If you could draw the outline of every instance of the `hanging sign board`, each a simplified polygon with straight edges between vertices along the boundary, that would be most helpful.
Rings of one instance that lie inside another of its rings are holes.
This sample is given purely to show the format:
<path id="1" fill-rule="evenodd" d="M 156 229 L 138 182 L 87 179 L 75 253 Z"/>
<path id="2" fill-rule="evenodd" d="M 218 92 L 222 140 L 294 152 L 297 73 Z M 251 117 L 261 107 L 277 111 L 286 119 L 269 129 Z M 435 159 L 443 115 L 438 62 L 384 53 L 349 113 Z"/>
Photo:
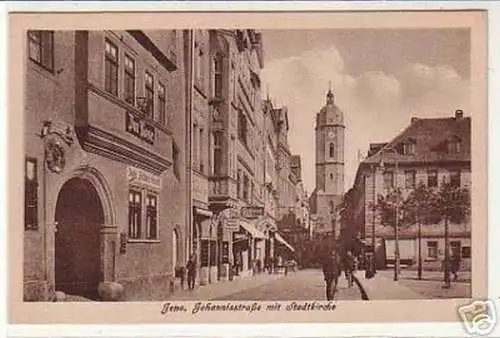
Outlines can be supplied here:
<path id="1" fill-rule="evenodd" d="M 247 219 L 255 219 L 259 217 L 264 215 L 264 208 L 262 207 L 253 206 L 249 207 L 242 207 L 241 210 L 241 216 Z"/>

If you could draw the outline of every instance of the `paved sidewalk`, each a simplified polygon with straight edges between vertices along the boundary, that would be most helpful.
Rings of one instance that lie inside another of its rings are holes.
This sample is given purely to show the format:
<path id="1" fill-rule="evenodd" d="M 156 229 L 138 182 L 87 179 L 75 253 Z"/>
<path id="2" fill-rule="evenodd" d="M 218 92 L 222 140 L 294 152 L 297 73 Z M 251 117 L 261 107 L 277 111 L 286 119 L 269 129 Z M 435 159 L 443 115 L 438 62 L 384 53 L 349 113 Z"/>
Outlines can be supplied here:
<path id="1" fill-rule="evenodd" d="M 178 301 L 201 300 L 211 300 L 225 297 L 229 295 L 253 288 L 261 286 L 275 280 L 285 277 L 284 274 L 274 274 L 262 273 L 254 276 L 239 278 L 232 281 L 223 281 L 203 286 L 196 286 L 194 290 L 179 290 L 167 299 L 168 300 Z"/>
<path id="2" fill-rule="evenodd" d="M 410 288 L 400 284 L 392 279 L 393 275 L 385 273 L 385 271 L 377 271 L 375 277 L 370 279 L 366 279 L 363 271 L 358 271 L 357 276 L 367 294 L 369 300 L 391 300 L 414 299 L 424 299 L 425 297 Z"/>

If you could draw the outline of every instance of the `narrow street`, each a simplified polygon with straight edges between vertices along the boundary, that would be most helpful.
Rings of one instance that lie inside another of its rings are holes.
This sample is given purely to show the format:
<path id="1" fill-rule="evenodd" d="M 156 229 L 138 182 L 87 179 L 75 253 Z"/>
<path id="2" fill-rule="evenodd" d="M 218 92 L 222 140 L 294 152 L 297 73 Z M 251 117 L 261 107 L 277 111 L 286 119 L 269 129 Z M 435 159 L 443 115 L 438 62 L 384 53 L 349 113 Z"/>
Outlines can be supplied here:
<path id="1" fill-rule="evenodd" d="M 278 301 L 291 300 L 326 300 L 325 295 L 325 283 L 323 279 L 323 273 L 319 270 L 309 269 L 290 273 L 282 278 L 272 280 L 267 283 L 260 286 L 217 298 L 214 300 L 259 300 L 263 301 L 274 300 Z M 338 290 L 335 297 L 336 300 L 361 300 L 361 296 L 360 292 L 356 286 L 348 288 L 346 280 L 343 275 L 339 280 Z"/>

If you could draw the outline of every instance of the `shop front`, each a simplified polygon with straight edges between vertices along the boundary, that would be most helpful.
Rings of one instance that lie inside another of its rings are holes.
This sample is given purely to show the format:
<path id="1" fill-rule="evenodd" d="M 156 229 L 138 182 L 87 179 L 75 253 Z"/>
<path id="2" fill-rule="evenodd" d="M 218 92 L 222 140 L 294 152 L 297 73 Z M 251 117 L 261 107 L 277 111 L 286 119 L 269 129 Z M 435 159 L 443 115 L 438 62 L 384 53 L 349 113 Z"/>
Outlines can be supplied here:
<path id="1" fill-rule="evenodd" d="M 253 276 L 258 271 L 259 267 L 262 267 L 265 241 L 266 237 L 264 233 L 258 230 L 255 225 L 245 220 L 240 220 L 240 231 L 234 234 L 234 244 L 235 260 L 239 277 L 244 277 Z"/>

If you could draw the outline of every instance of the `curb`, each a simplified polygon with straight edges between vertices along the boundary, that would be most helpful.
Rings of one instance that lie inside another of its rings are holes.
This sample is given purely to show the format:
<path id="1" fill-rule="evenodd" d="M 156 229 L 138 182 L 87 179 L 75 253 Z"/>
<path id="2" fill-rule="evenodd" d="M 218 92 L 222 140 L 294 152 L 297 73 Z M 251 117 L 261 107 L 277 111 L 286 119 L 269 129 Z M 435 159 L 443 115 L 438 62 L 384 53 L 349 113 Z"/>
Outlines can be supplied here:
<path id="1" fill-rule="evenodd" d="M 359 290 L 360 291 L 362 300 L 369 300 L 369 298 L 366 292 L 366 291 L 361 283 L 357 277 L 353 275 L 352 277 Z"/>

